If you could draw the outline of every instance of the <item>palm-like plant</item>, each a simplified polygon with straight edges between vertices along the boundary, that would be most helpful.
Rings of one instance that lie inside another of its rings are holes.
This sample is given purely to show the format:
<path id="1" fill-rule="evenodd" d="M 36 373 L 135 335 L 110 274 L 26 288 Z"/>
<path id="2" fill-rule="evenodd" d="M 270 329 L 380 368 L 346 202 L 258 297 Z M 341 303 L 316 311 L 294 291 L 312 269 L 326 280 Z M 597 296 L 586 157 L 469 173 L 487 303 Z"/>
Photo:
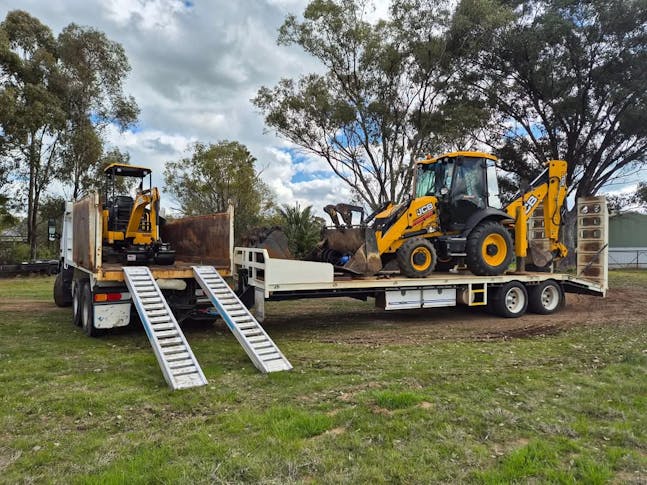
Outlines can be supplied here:
<path id="1" fill-rule="evenodd" d="M 301 258 L 310 253 L 319 240 L 322 226 L 322 221 L 312 214 L 312 206 L 308 206 L 302 209 L 298 202 L 293 206 L 284 205 L 279 210 L 279 214 L 282 220 L 282 225 L 288 240 L 288 244 L 291 252 L 297 258 Z"/>

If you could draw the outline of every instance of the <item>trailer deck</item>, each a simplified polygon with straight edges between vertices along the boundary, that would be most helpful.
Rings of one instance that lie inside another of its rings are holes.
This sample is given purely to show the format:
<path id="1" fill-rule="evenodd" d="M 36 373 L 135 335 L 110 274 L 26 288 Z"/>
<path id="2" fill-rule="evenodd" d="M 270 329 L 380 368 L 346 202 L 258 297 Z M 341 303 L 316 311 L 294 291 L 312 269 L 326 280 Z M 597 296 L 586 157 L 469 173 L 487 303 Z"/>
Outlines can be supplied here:
<path id="1" fill-rule="evenodd" d="M 172 265 L 149 265 L 147 266 L 153 275 L 155 279 L 180 279 L 193 278 L 193 271 L 192 267 L 201 264 L 200 262 L 177 261 Z M 124 281 L 124 268 L 129 267 L 116 263 L 104 263 L 98 270 L 95 275 L 98 281 L 109 281 L 120 282 Z M 215 269 L 223 276 L 231 276 L 231 269 L 229 265 L 217 265 Z"/>

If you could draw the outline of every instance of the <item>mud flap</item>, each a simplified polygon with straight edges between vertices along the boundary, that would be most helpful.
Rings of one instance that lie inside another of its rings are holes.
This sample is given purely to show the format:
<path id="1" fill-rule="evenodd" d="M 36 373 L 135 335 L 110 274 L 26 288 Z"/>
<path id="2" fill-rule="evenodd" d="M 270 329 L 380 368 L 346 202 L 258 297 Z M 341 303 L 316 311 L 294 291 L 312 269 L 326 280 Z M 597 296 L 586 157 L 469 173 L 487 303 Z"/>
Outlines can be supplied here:
<path id="1" fill-rule="evenodd" d="M 378 250 L 376 236 L 373 229 L 367 228 L 365 235 L 365 242 L 353 255 L 349 261 L 344 267 L 353 272 L 360 273 L 366 275 L 373 275 L 382 269 L 382 261 Z"/>

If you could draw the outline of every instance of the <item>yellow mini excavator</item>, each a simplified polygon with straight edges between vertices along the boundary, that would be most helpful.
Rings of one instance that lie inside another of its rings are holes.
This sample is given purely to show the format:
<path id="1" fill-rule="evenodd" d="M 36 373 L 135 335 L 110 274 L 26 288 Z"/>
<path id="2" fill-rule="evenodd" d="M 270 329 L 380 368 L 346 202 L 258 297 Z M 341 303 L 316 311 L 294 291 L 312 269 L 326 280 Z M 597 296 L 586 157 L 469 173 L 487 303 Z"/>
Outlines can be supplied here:
<path id="1" fill-rule="evenodd" d="M 408 200 L 400 204 L 388 203 L 364 219 L 361 211 L 362 220 L 359 227 L 352 227 L 347 213 L 350 206 L 343 204 L 338 211 L 334 206 L 325 208 L 336 227 L 328 230 L 318 250 L 325 260 L 353 273 L 365 275 L 375 274 L 391 261 L 395 259 L 401 272 L 410 277 L 425 277 L 435 270 L 447 270 L 457 265 L 464 265 L 476 275 L 499 275 L 507 270 L 516 254 L 518 270 L 524 270 L 526 261 L 538 267 L 547 267 L 552 261 L 566 256 L 568 250 L 559 240 L 562 209 L 566 195 L 566 162 L 558 160 L 549 161 L 544 171 L 530 184 L 529 188 L 505 208 L 501 206 L 495 165 L 496 157 L 485 153 L 460 151 L 418 161 L 415 165 L 413 192 Z M 527 220 L 542 202 L 544 211 L 544 230 L 550 246 L 548 251 L 529 246 Z M 337 213 L 344 214 L 345 225 L 338 223 Z"/>
<path id="2" fill-rule="evenodd" d="M 151 170 L 147 168 L 115 163 L 105 168 L 105 187 L 103 201 L 102 221 L 103 257 L 104 261 L 128 264 L 146 264 L 153 263 L 163 265 L 173 264 L 175 260 L 175 253 L 168 244 L 162 242 L 159 235 L 160 217 L 160 198 L 158 188 L 152 187 Z M 135 198 L 125 193 L 129 186 L 128 181 L 139 181 Z M 144 188 L 144 181 L 148 176 L 148 188 Z"/>

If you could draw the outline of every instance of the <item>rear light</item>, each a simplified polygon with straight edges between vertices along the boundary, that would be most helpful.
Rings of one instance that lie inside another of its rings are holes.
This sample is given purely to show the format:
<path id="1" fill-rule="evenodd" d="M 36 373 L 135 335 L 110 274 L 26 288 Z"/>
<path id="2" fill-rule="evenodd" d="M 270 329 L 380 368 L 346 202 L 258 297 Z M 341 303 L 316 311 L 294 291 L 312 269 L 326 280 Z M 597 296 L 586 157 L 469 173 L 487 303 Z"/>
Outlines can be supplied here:
<path id="1" fill-rule="evenodd" d="M 97 302 L 111 302 L 118 301 L 122 300 L 123 296 L 122 293 L 100 293 L 94 295 L 94 301 Z"/>

